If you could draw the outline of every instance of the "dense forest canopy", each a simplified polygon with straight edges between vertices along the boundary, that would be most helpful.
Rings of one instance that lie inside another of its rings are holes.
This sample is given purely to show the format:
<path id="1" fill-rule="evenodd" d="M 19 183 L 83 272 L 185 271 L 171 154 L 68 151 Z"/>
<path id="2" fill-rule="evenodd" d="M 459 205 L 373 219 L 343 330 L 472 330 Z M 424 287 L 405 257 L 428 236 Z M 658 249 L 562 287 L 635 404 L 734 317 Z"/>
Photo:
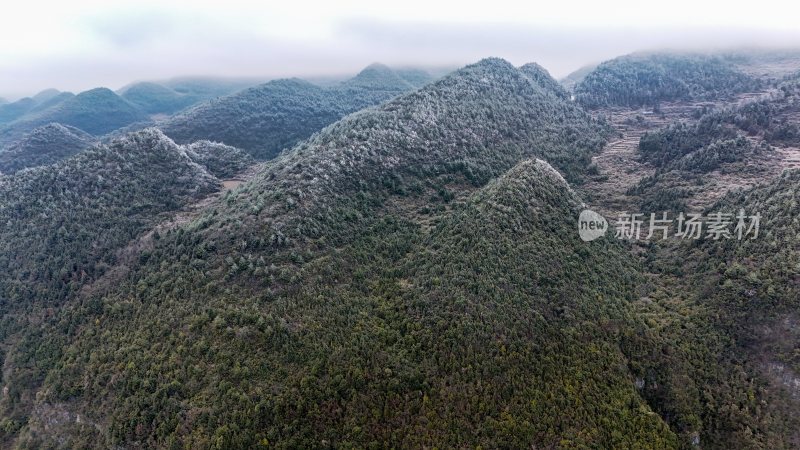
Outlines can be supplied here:
<path id="1" fill-rule="evenodd" d="M 26 134 L 38 127 L 52 123 L 58 123 L 76 128 L 95 136 L 100 136 L 138 121 L 147 120 L 147 115 L 137 107 L 120 97 L 111 90 L 104 88 L 96 88 L 64 99 L 40 110 L 30 111 L 18 118 L 4 125 L 0 125 L 0 147 L 10 144 L 20 139 Z"/>
<path id="2" fill-rule="evenodd" d="M 35 129 L 0 153 L 0 173 L 12 173 L 27 168 L 51 164 L 73 155 L 96 144 L 94 137 L 76 128 L 55 123 L 52 123 Z"/>
<path id="3" fill-rule="evenodd" d="M 414 88 L 414 84 L 424 84 L 427 80 L 417 72 L 397 72 L 381 64 L 373 64 L 351 79 L 333 86 L 323 87 L 298 79 L 274 80 L 238 93 L 200 104 L 157 125 L 167 134 L 181 144 L 203 139 L 220 142 L 244 149 L 257 158 L 269 159 L 315 132 L 348 114 L 369 106 L 375 105 Z M 411 82 L 403 78 L 404 73 L 410 78 Z"/>
<path id="4" fill-rule="evenodd" d="M 759 80 L 744 73 L 724 57 L 689 54 L 680 55 L 655 53 L 656 54 L 634 54 L 620 57 L 600 64 L 575 85 L 575 97 L 578 102 L 589 108 L 596 108 L 604 106 L 651 107 L 656 106 L 661 102 L 679 100 L 706 100 L 729 96 L 737 93 L 757 90 L 761 85 Z"/>
<path id="5" fill-rule="evenodd" d="M 798 211 L 800 148 L 798 80 L 758 77 L 756 56 L 665 54 L 627 55 L 567 77 L 578 84 L 572 93 L 535 62 L 517 68 L 501 58 L 484 59 L 436 80 L 427 71 L 370 65 L 352 79 L 318 83 L 286 78 L 252 86 L 200 79 L 137 83 L 115 93 L 102 88 L 75 95 L 50 90 L 0 108 L 0 135 L 10 139 L 0 155 L 0 448 L 51 448 L 798 448 L 800 440 L 795 381 L 800 370 L 800 249 Z M 625 205 L 644 211 L 683 211 L 706 180 L 724 176 L 735 183 L 701 212 L 758 213 L 763 217 L 759 239 L 623 241 L 611 232 L 589 243 L 580 239 L 575 222 L 582 210 L 598 207 L 591 191 L 603 177 L 630 181 Z M 769 164 L 781 168 L 752 188 L 735 184 Z M 675 101 L 676 108 L 643 118 L 628 107 L 656 106 Z M 730 96 L 763 87 L 774 82 L 754 100 L 725 103 Z"/>

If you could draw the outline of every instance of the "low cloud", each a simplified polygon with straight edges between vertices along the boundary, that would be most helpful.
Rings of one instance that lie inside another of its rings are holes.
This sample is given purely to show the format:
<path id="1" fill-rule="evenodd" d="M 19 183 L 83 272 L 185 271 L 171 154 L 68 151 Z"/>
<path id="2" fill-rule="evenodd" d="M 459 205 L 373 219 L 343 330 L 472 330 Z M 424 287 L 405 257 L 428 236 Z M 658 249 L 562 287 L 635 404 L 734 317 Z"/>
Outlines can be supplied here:
<path id="1" fill-rule="evenodd" d="M 800 31 L 774 31 L 749 29 L 684 27 L 640 28 L 635 27 L 595 28 L 572 26 L 547 27 L 490 23 L 479 24 L 342 18 L 332 23 L 330 33 L 305 39 L 300 32 L 289 38 L 272 35 L 257 27 L 237 26 L 237 22 L 177 11 L 145 11 L 86 16 L 82 23 L 91 43 L 81 52 L 28 60 L 7 60 L 0 62 L 0 97 L 17 98 L 51 87 L 75 92 L 99 86 L 116 89 L 136 80 L 200 75 L 209 76 L 274 78 L 278 77 L 339 75 L 353 73 L 370 63 L 377 61 L 392 65 L 458 66 L 489 56 L 503 57 L 518 65 L 533 61 L 543 65 L 557 78 L 582 66 L 634 51 L 666 48 L 696 50 L 759 46 L 770 47 L 800 47 Z"/>

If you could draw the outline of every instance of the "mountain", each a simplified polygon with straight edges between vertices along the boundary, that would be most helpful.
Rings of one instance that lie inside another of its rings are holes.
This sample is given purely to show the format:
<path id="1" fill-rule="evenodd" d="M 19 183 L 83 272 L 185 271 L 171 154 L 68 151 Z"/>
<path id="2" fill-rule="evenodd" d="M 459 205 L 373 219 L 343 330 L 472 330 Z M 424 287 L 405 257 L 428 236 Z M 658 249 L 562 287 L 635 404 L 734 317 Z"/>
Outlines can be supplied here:
<path id="1" fill-rule="evenodd" d="M 19 141 L 13 144 L 4 151 L 0 152 L 0 173 L 12 173 L 27 168 L 50 164 L 71 156 L 96 144 L 96 140 L 90 135 L 76 128 L 53 123 L 35 129 L 26 135 Z"/>
<path id="2" fill-rule="evenodd" d="M 5 98 L 0 97 L 0 105 L 3 105 L 9 103 Z"/>
<path id="3" fill-rule="evenodd" d="M 61 93 L 59 90 L 50 88 L 52 89 L 46 89 L 36 94 L 32 98 L 37 104 L 41 104 L 50 100 L 56 97 Z"/>
<path id="4" fill-rule="evenodd" d="M 25 134 L 38 127 L 53 122 L 78 128 L 97 137 L 135 122 L 147 119 L 147 115 L 136 106 L 128 102 L 107 88 L 97 88 L 78 94 L 39 112 L 22 117 L 12 122 L 0 127 L 0 144 L 8 144 L 19 139 Z"/>
<path id="5" fill-rule="evenodd" d="M 535 63 L 529 63 L 524 65 L 520 68 L 526 75 L 546 89 L 565 99 L 569 97 L 567 92 L 549 73 L 545 68 Z"/>
<path id="6" fill-rule="evenodd" d="M 126 276 L 98 283 L 72 296 L 38 327 L 29 327 L 7 353 L 7 366 L 35 368 L 14 371 L 4 381 L 14 394 L 1 403 L 13 439 L 35 448 L 57 441 L 68 447 L 129 445 L 246 448 L 269 444 L 280 447 L 369 446 L 515 447 L 525 443 L 624 447 L 650 443 L 673 444 L 676 438 L 639 397 L 628 373 L 615 330 L 634 325 L 625 316 L 634 274 L 618 245 L 606 239 L 586 247 L 573 230 L 580 202 L 558 171 L 578 180 L 608 136 L 608 129 L 575 105 L 503 60 L 487 59 L 376 107 L 348 116 L 264 165 L 254 179 L 206 206 L 195 218 L 160 233 L 152 245 L 129 256 Z"/>
<path id="7" fill-rule="evenodd" d="M 355 77 L 340 84 L 327 87 L 321 87 L 299 79 L 277 80 L 248 89 L 233 95 L 202 103 L 157 125 L 179 144 L 203 139 L 220 142 L 246 150 L 257 158 L 268 159 L 349 113 L 380 103 L 402 93 L 414 89 L 412 85 L 386 66 L 375 64 L 366 68 Z"/>
<path id="8" fill-rule="evenodd" d="M 4 276 L 18 276 L 12 284 L 6 277 L 3 288 L 14 289 L 51 283 L 56 292 L 68 287 L 61 283 L 68 279 L 76 285 L 103 270 L 99 260 L 114 261 L 113 249 L 127 242 L 157 220 L 160 213 L 177 209 L 188 202 L 201 198 L 217 190 L 220 182 L 206 165 L 217 154 L 212 167 L 228 164 L 244 168 L 252 161 L 240 151 L 212 145 L 196 145 L 189 148 L 180 147 L 157 130 L 150 129 L 135 133 L 106 145 L 98 145 L 55 164 L 21 172 L 0 178 L 2 204 L 0 217 L 5 225 L 2 230 L 3 237 L 2 262 Z M 86 135 L 60 125 L 50 125 L 29 136 L 28 141 L 35 141 L 40 133 L 68 133 L 72 137 L 89 139 Z M 7 299 L 16 297 L 6 289 L 3 298 Z M 58 294 L 47 299 L 56 300 Z"/>
<path id="9" fill-rule="evenodd" d="M 203 77 L 182 77 L 159 82 L 159 84 L 173 90 L 177 93 L 202 99 L 209 99 L 229 95 L 237 92 L 263 83 L 263 79 L 251 78 L 225 78 Z"/>
<path id="10" fill-rule="evenodd" d="M 664 352 L 649 355 L 640 370 L 644 396 L 656 405 L 660 415 L 671 418 L 671 428 L 679 432 L 694 431 L 699 445 L 715 448 L 797 448 L 800 443 L 800 418 L 797 414 L 800 403 L 798 395 L 800 330 L 797 314 L 800 296 L 800 256 L 797 195 L 800 191 L 800 170 L 786 170 L 778 177 L 753 188 L 730 193 L 706 210 L 706 215 L 718 212 L 730 215 L 733 230 L 739 214 L 745 213 L 748 228 L 754 215 L 761 215 L 759 235 L 745 234 L 741 240 L 734 234 L 732 239 L 670 240 L 658 245 L 663 249 L 649 254 L 650 284 L 646 290 L 649 301 L 642 313 L 658 321 L 657 331 L 664 343 Z"/>
<path id="11" fill-rule="evenodd" d="M 800 341 L 797 312 L 798 290 L 797 199 L 799 150 L 797 80 L 791 80 L 747 100 L 717 101 L 698 104 L 690 99 L 663 106 L 662 114 L 644 117 L 622 107 L 602 110 L 624 134 L 624 141 L 613 142 L 595 159 L 609 184 L 585 184 L 587 194 L 607 188 L 618 188 L 610 203 L 592 205 L 643 214 L 644 230 L 651 212 L 657 218 L 666 213 L 672 221 L 669 238 L 632 241 L 629 247 L 642 275 L 635 288 L 640 300 L 632 303 L 632 315 L 647 321 L 647 326 L 622 345 L 639 393 L 677 436 L 682 448 L 798 448 L 800 443 L 798 407 L 800 371 L 796 356 Z M 680 214 L 698 214 L 703 216 L 699 239 L 677 237 Z M 736 237 L 741 214 L 746 228 L 755 214 L 761 216 L 759 236 Z M 718 216 L 732 238 L 715 240 L 710 232 Z"/>
<path id="12" fill-rule="evenodd" d="M 22 116 L 37 104 L 33 99 L 27 97 L 22 99 L 21 99 L 14 102 L 0 105 L 0 127 L 4 123 L 10 122 Z"/>
<path id="13" fill-rule="evenodd" d="M 582 67 L 563 78 L 558 81 L 568 92 L 574 92 L 576 86 L 590 73 L 597 67 L 597 65 L 591 64 Z"/>
<path id="14" fill-rule="evenodd" d="M 140 82 L 127 87 L 120 92 L 120 96 L 132 104 L 136 105 L 143 111 L 149 114 L 172 114 L 191 105 L 200 101 L 199 97 L 179 93 L 167 87 L 155 83 L 147 82 Z"/>
<path id="15" fill-rule="evenodd" d="M 410 67 L 408 68 L 397 68 L 393 69 L 398 76 L 416 88 L 422 87 L 440 77 L 432 74 L 428 71 L 423 69 Z"/>
<path id="16" fill-rule="evenodd" d="M 7 103 L 0 102 L 0 127 L 4 123 L 11 122 L 29 114 L 49 108 L 74 95 L 73 94 L 52 89 L 48 89 L 39 93 L 32 98 L 28 97 L 24 98 L 13 103 Z"/>
<path id="17" fill-rule="evenodd" d="M 707 100 L 728 97 L 738 93 L 761 89 L 761 81 L 746 74 L 740 70 L 731 62 L 722 57 L 692 54 L 651 53 L 653 54 L 635 54 L 619 57 L 601 64 L 584 77 L 575 87 L 575 96 L 577 101 L 586 107 L 595 108 L 606 106 L 625 106 L 629 107 L 656 106 L 661 102 L 680 100 Z"/>
<path id="18" fill-rule="evenodd" d="M 387 66 L 378 63 L 374 63 L 366 67 L 354 77 L 341 83 L 346 87 L 359 88 L 367 90 L 384 91 L 402 91 L 411 90 L 414 86 L 403 78 L 396 72 Z"/>
<path id="19" fill-rule="evenodd" d="M 145 250 L 158 236 L 154 226 L 173 219 L 175 213 L 220 191 L 222 184 L 215 174 L 225 175 L 235 169 L 248 167 L 252 162 L 244 152 L 212 145 L 201 144 L 187 148 L 178 146 L 157 130 L 151 129 L 135 133 L 106 145 L 99 145 L 57 163 L 0 177 L 0 269 L 0 311 L 2 316 L 0 358 L 7 362 L 17 354 L 6 344 L 14 342 L 30 345 L 24 341 L 39 334 L 55 310 L 76 297 L 90 284 L 97 290 L 104 283 L 111 285 L 135 263 L 129 256 Z M 10 382 L 7 373 L 4 377 L 5 394 L 0 402 L 4 425 L 0 437 L 5 446 L 10 431 L 26 417 L 19 408 L 27 402 L 26 385 Z M 21 363 L 16 370 L 21 377 L 32 381 L 43 375 L 47 360 L 56 356 L 52 354 L 31 364 Z M 51 342 L 60 335 L 50 333 L 41 338 Z"/>
<path id="20" fill-rule="evenodd" d="M 75 94 L 68 92 L 57 92 L 50 96 L 39 97 L 40 99 L 37 104 L 31 107 L 26 113 L 27 116 L 34 115 L 37 113 L 47 110 L 56 106 L 76 96 Z"/>

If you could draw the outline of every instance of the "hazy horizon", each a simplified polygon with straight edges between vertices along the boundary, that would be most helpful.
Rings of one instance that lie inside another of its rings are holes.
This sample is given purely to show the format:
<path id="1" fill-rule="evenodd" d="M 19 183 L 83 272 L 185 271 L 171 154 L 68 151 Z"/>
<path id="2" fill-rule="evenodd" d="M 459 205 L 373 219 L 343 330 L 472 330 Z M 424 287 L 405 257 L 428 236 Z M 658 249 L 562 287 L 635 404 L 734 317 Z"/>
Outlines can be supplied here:
<path id="1" fill-rule="evenodd" d="M 538 6 L 532 11 L 512 2 L 493 2 L 491 6 L 474 6 L 455 3 L 433 5 L 420 1 L 388 6 L 358 0 L 333 5 L 302 1 L 286 4 L 259 4 L 237 0 L 221 5 L 214 2 L 180 2 L 163 5 L 153 1 L 122 1 L 111 5 L 95 0 L 81 0 L 64 6 L 36 0 L 7 9 L 0 33 L 0 96 L 12 101 L 51 88 L 75 93 L 100 86 L 116 90 L 133 82 L 190 77 L 209 77 L 271 79 L 285 77 L 343 76 L 353 74 L 374 61 L 395 66 L 461 66 L 489 56 L 502 57 L 517 65 L 536 61 L 558 79 L 586 65 L 636 51 L 671 49 L 694 51 L 763 47 L 774 48 L 800 48 L 800 35 L 785 4 L 770 0 L 753 10 L 720 2 L 702 3 L 678 0 L 654 15 L 648 6 L 626 0 L 618 0 L 600 5 L 585 1 L 571 2 L 566 9 L 557 5 Z"/>

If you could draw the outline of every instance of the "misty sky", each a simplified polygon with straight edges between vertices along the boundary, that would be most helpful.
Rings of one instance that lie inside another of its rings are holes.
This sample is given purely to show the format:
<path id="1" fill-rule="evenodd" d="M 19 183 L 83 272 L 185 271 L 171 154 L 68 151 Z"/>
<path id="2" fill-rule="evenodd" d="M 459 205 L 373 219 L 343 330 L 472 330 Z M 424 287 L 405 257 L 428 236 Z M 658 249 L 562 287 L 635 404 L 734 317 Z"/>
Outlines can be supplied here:
<path id="1" fill-rule="evenodd" d="M 32 94 L 49 87 L 76 92 L 102 85 L 116 90 L 132 81 L 194 75 L 273 78 L 285 76 L 348 75 L 375 61 L 393 65 L 459 66 L 487 56 L 500 56 L 518 65 L 534 60 L 543 65 L 558 78 L 584 65 L 638 50 L 665 48 L 697 49 L 765 46 L 800 47 L 800 28 L 796 23 L 800 8 L 782 0 L 762 0 L 739 6 L 735 2 L 686 0 L 651 2 L 629 0 L 532 2 L 495 0 L 476 3 L 405 0 L 382 5 L 376 1 L 226 1 L 74 0 L 67 2 L 30 0 L 5 3 L 0 9 L 0 96 L 10 99 Z"/>

